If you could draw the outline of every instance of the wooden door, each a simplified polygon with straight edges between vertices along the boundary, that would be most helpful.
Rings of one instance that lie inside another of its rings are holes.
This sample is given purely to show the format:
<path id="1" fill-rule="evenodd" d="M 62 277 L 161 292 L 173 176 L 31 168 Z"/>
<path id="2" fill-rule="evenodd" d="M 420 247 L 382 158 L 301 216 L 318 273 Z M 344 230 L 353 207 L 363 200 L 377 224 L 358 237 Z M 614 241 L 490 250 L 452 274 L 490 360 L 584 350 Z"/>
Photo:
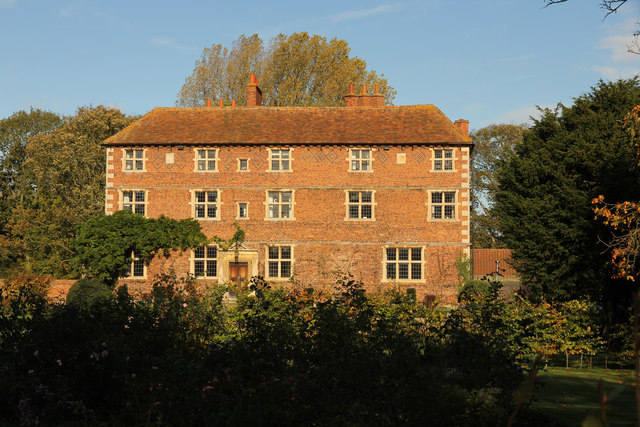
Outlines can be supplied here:
<path id="1" fill-rule="evenodd" d="M 229 276 L 230 280 L 239 283 L 248 280 L 248 262 L 229 262 Z"/>

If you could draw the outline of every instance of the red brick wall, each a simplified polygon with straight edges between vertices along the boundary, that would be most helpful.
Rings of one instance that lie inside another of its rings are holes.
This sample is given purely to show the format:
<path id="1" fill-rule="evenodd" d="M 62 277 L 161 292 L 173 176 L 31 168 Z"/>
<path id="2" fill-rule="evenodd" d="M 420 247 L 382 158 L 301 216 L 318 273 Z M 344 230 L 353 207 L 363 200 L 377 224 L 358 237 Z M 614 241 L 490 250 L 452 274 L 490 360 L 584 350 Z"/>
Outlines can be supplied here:
<path id="1" fill-rule="evenodd" d="M 460 252 L 469 248 L 469 173 L 468 148 L 454 147 L 455 164 L 453 172 L 432 172 L 433 147 L 419 146 L 361 147 L 373 149 L 372 172 L 349 172 L 348 146 L 292 146 L 292 172 L 268 172 L 268 151 L 266 146 L 221 146 L 218 152 L 218 172 L 194 172 L 194 147 L 146 147 L 145 152 L 145 172 L 123 172 L 123 148 L 115 147 L 107 149 L 107 171 L 106 212 L 112 213 L 120 209 L 120 190 L 147 190 L 147 216 L 156 217 L 162 214 L 178 219 L 192 217 L 191 189 L 210 189 L 220 191 L 219 220 L 201 220 L 206 236 L 231 237 L 234 231 L 232 224 L 237 220 L 246 233 L 245 247 L 259 250 L 258 273 L 264 275 L 265 252 L 268 243 L 291 245 L 294 249 L 295 279 L 316 287 L 334 283 L 333 272 L 337 269 L 348 271 L 371 287 L 377 287 L 383 280 L 383 247 L 388 246 L 423 247 L 424 279 L 418 282 L 401 283 L 401 287 L 416 287 L 419 295 L 434 294 L 453 301 L 458 282 L 453 262 Z M 294 220 L 266 220 L 266 191 L 270 190 L 294 190 Z M 374 220 L 347 221 L 346 194 L 347 190 L 370 190 L 374 192 Z M 429 220 L 429 190 L 457 191 L 456 220 Z M 169 259 L 155 259 L 148 268 L 148 278 L 171 265 L 178 271 L 189 272 L 189 253 Z M 238 221 L 236 202 L 249 202 L 249 219 Z M 237 172 L 237 158 L 249 158 L 249 172 Z M 166 153 L 173 153 L 174 164 L 166 164 Z"/>

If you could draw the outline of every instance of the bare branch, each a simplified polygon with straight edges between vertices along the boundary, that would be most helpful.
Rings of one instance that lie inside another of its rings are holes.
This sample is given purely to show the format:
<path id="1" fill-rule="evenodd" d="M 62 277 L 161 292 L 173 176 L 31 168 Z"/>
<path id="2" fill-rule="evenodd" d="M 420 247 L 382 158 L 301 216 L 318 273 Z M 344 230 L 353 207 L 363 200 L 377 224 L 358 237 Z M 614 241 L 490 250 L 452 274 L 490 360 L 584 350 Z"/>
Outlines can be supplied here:
<path id="1" fill-rule="evenodd" d="M 621 6 L 625 4 L 629 0 L 602 0 L 601 6 L 606 12 L 605 18 L 612 13 L 616 13 Z M 569 0 L 545 0 L 545 7 L 556 4 L 567 2 Z"/>
<path id="2" fill-rule="evenodd" d="M 603 0 L 601 7 L 605 10 L 607 11 L 605 17 L 613 13 L 616 13 L 621 6 L 625 4 L 628 0 Z"/>

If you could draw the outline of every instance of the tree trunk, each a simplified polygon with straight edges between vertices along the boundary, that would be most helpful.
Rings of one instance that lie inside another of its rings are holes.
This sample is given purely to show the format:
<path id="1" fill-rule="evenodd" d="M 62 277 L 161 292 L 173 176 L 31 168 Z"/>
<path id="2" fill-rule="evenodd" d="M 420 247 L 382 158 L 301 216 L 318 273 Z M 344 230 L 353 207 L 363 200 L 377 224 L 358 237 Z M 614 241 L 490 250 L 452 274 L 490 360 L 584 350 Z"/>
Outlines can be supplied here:
<path id="1" fill-rule="evenodd" d="M 583 355 L 581 352 L 580 357 L 580 365 L 579 369 L 582 370 L 583 366 Z"/>
<path id="2" fill-rule="evenodd" d="M 569 355 L 568 351 L 565 351 L 566 367 L 567 368 L 569 368 Z"/>

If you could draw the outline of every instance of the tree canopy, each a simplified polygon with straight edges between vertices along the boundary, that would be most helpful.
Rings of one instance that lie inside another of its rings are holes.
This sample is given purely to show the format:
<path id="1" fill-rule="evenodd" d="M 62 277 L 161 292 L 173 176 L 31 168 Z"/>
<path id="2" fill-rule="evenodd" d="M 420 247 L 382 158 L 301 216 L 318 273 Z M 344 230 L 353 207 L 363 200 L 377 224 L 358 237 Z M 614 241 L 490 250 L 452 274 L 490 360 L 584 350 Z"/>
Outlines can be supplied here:
<path id="1" fill-rule="evenodd" d="M 64 121 L 62 117 L 51 112 L 33 108 L 29 111 L 19 111 L 4 119 L 0 120 L 0 169 L 1 173 L 0 180 L 0 270 L 17 262 L 18 254 L 13 250 L 9 236 L 8 224 L 12 217 L 12 212 L 18 204 L 23 202 L 31 191 L 24 169 L 24 164 L 27 156 L 26 147 L 30 139 L 39 134 L 47 134 L 63 125 Z"/>
<path id="2" fill-rule="evenodd" d="M 147 218 L 128 211 L 120 211 L 110 215 L 101 214 L 91 217 L 78 228 L 76 237 L 72 245 L 75 252 L 72 263 L 77 269 L 82 271 L 89 276 L 111 285 L 117 282 L 119 272 L 127 268 L 131 262 L 133 253 L 147 261 L 160 249 L 168 256 L 170 250 L 185 250 L 190 247 L 194 247 L 207 242 L 206 236 L 201 232 L 200 224 L 194 219 L 176 220 L 164 217 L 153 219 Z"/>
<path id="3" fill-rule="evenodd" d="M 504 247 L 497 219 L 493 213 L 496 194 L 499 188 L 498 171 L 500 164 L 514 153 L 517 146 L 522 143 L 525 125 L 500 124 L 494 124 L 471 133 L 474 143 L 471 181 L 471 187 L 473 208 L 471 221 L 474 246 L 478 248 L 489 248 Z"/>
<path id="4" fill-rule="evenodd" d="M 597 299 L 608 298 L 607 293 L 620 293 L 622 286 L 612 286 L 611 269 L 599 238 L 606 233 L 601 223 L 595 220 L 591 204 L 593 198 L 603 193 L 612 202 L 623 200 L 637 200 L 640 193 L 640 175 L 635 163 L 635 153 L 621 121 L 631 108 L 640 102 L 640 82 L 636 79 L 606 83 L 601 81 L 588 93 L 577 98 L 572 106 L 559 105 L 555 110 L 546 109 L 530 130 L 525 132 L 523 141 L 500 169 L 495 211 L 506 242 L 513 250 L 513 256 L 524 283 L 538 296 L 560 300 L 589 295 Z"/>
<path id="5" fill-rule="evenodd" d="M 397 92 L 374 70 L 367 70 L 365 60 L 350 56 L 350 47 L 346 41 L 335 38 L 328 41 L 323 37 L 302 32 L 288 36 L 281 34 L 272 39 L 266 47 L 257 34 L 248 37 L 241 35 L 229 49 L 217 43 L 204 49 L 200 59 L 196 61 L 192 75 L 188 77 L 178 95 L 177 105 L 187 107 L 203 106 L 207 99 L 235 100 L 241 104 L 246 103 L 246 86 L 252 72 L 258 76 L 263 95 L 263 105 L 276 106 L 344 106 L 343 98 L 348 89 L 349 84 L 373 86 L 378 85 L 387 105 L 392 102 Z"/>
<path id="6" fill-rule="evenodd" d="M 20 200 L 12 206 L 4 237 L 0 242 L 0 254 L 5 253 L 17 258 L 22 270 L 38 273 L 49 274 L 55 277 L 75 276 L 70 260 L 73 254 L 70 244 L 75 234 L 75 229 L 88 218 L 104 210 L 105 158 L 101 143 L 108 137 L 116 133 L 135 120 L 115 109 L 100 106 L 91 108 L 79 108 L 75 116 L 66 118 L 63 125 L 54 130 L 27 135 L 28 142 L 24 149 L 24 159 L 19 176 L 20 182 L 24 182 Z"/>

